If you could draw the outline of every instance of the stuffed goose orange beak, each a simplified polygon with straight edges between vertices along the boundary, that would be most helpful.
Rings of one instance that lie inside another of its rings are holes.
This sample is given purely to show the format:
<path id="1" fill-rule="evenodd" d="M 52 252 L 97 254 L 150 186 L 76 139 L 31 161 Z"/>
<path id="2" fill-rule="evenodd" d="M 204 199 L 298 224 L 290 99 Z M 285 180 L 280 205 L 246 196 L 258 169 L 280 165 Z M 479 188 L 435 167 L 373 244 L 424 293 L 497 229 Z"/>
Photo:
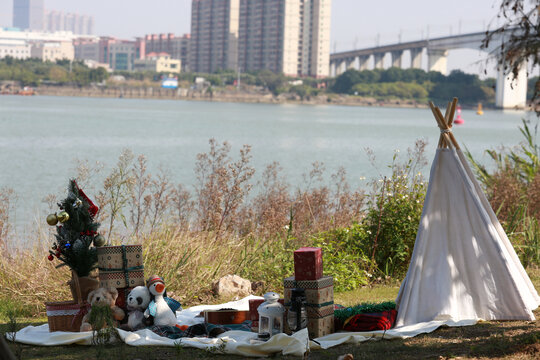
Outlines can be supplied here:
<path id="1" fill-rule="evenodd" d="M 159 283 L 157 285 L 156 283 L 155 289 L 158 293 L 162 293 L 164 291 L 165 287 L 163 284 Z"/>

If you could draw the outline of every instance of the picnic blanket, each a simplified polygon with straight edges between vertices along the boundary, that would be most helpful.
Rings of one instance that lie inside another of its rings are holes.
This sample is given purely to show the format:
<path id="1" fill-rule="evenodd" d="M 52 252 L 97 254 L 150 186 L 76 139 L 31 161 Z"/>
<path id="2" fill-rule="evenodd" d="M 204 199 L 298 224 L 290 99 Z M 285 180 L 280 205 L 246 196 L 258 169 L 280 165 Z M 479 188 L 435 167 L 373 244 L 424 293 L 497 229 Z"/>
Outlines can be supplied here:
<path id="1" fill-rule="evenodd" d="M 359 332 L 341 332 L 327 335 L 310 342 L 306 328 L 292 335 L 278 334 L 264 342 L 257 340 L 257 333 L 235 330 L 226 332 L 215 338 L 200 337 L 173 339 L 161 336 L 148 329 L 144 329 L 133 332 L 118 330 L 119 338 L 127 344 L 134 346 L 174 346 L 178 344 L 184 346 L 208 350 L 213 352 L 253 357 L 269 356 L 275 354 L 303 356 L 307 350 L 324 349 L 347 343 L 358 343 L 369 340 L 390 339 L 402 339 L 415 336 L 419 334 L 432 332 L 442 325 L 453 326 L 464 326 L 476 324 L 477 320 L 468 320 L 456 322 L 449 319 L 442 319 L 434 321 L 421 323 L 383 331 Z M 73 344 L 92 345 L 92 332 L 48 332 L 48 324 L 38 326 L 29 326 L 22 329 L 15 334 L 15 341 L 32 345 L 53 346 Z M 261 299 L 256 296 L 249 296 L 240 300 L 218 305 L 202 305 L 189 308 L 176 313 L 178 322 L 188 326 L 203 323 L 204 319 L 196 316 L 203 310 L 216 310 L 222 308 L 230 308 L 240 310 L 249 310 L 249 299 Z M 12 341 L 12 334 L 7 334 L 7 339 Z"/>

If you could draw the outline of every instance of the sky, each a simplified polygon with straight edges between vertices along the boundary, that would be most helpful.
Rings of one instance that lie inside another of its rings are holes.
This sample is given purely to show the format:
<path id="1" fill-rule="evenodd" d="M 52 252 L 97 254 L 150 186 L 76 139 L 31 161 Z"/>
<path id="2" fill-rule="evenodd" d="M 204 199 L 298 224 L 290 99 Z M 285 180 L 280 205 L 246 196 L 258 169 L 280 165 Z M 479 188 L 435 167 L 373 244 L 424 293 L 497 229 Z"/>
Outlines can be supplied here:
<path id="1" fill-rule="evenodd" d="M 342 51 L 373 46 L 378 43 L 383 44 L 396 43 L 400 37 L 402 41 L 415 40 L 428 36 L 433 37 L 484 30 L 497 15 L 500 0 L 455 0 L 451 1 L 431 0 L 332 0 L 331 52 Z M 182 34 L 190 32 L 190 22 L 191 0 L 45 0 L 45 8 L 94 16 L 96 35 L 108 35 L 128 39 L 150 33 L 169 33 Z M 449 70 L 460 68 L 466 72 L 480 73 L 482 64 L 474 64 L 486 56 L 475 50 L 455 50 L 450 52 L 448 60 Z M 0 26 L 12 26 L 12 0 L 0 0 Z"/>

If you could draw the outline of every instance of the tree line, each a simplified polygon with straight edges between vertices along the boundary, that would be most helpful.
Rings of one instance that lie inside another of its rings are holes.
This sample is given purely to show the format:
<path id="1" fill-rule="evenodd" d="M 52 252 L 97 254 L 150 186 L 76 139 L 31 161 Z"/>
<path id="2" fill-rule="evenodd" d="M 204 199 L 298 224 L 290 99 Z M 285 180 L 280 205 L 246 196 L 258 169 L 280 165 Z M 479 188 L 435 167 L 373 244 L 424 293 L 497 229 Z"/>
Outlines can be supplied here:
<path id="1" fill-rule="evenodd" d="M 211 87 L 218 88 L 237 85 L 238 80 L 244 86 L 253 86 L 263 88 L 277 96 L 282 93 L 295 94 L 301 98 L 327 93 L 346 94 L 374 98 L 378 100 L 395 99 L 404 99 L 424 102 L 428 100 L 441 101 L 457 96 L 464 103 L 474 104 L 481 102 L 488 104 L 493 103 L 495 98 L 495 79 L 491 78 L 481 80 L 477 75 L 467 74 L 459 70 L 454 70 L 447 76 L 435 71 L 427 72 L 421 69 L 402 69 L 394 67 L 388 69 L 362 70 L 349 69 L 335 78 L 324 79 L 302 78 L 301 85 L 292 83 L 295 78 L 265 70 L 246 72 L 239 74 L 231 70 L 224 70 L 211 74 L 204 74 L 185 72 L 177 75 L 181 86 L 188 87 L 194 83 L 196 77 L 204 77 Z M 24 60 L 7 57 L 0 60 L 0 80 L 11 80 L 20 82 L 24 86 L 37 86 L 41 84 L 87 86 L 93 83 L 102 83 L 109 78 L 109 73 L 103 68 L 92 69 L 79 60 L 42 61 L 34 58 Z M 145 72 L 124 72 L 113 72 L 133 82 L 158 82 L 163 74 L 149 71 Z M 529 79 L 528 99 L 533 97 L 538 77 Z"/>
<path id="2" fill-rule="evenodd" d="M 0 80 L 10 80 L 19 82 L 24 86 L 38 86 L 43 83 L 62 85 L 71 85 L 84 86 L 93 83 L 100 83 L 106 80 L 110 74 L 103 68 L 92 69 L 85 65 L 82 61 L 59 60 L 55 62 L 47 61 L 43 61 L 37 58 L 19 59 L 8 56 L 0 60 Z"/>
<path id="3" fill-rule="evenodd" d="M 495 79 L 490 78 L 482 80 L 476 75 L 465 73 L 459 70 L 454 70 L 447 76 L 435 71 L 426 72 L 420 69 L 402 69 L 394 67 L 385 70 L 381 69 L 359 71 L 354 69 L 349 69 L 337 77 L 330 86 L 331 91 L 337 93 L 384 98 L 389 97 L 407 99 L 415 99 L 419 101 L 424 101 L 428 99 L 437 100 L 446 100 L 453 97 L 457 97 L 468 103 L 485 102 L 493 102 L 495 94 Z"/>

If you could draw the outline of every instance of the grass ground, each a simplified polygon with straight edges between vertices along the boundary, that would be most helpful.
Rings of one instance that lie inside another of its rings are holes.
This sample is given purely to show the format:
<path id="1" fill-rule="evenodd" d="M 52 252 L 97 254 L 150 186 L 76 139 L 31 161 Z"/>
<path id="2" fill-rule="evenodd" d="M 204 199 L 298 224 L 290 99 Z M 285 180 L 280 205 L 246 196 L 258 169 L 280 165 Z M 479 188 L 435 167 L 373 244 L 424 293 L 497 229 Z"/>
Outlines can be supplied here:
<path id="1" fill-rule="evenodd" d="M 482 322 L 474 326 L 454 328 L 444 327 L 431 333 L 404 340 L 379 341 L 367 342 L 356 345 L 344 345 L 326 350 L 314 351 L 307 355 L 309 359 L 335 359 L 340 355 L 350 353 L 357 359 L 445 359 L 449 358 L 532 359 L 540 359 L 540 321 L 529 321 Z M 188 359 L 195 358 L 199 359 L 232 358 L 241 358 L 236 356 L 211 354 L 200 350 L 185 348 L 180 349 L 159 347 L 133 347 L 122 344 L 99 349 L 92 347 L 74 345 L 70 346 L 46 347 L 29 346 L 10 343 L 12 351 L 21 353 L 21 359 L 46 359 L 63 360 L 86 359 Z M 395 285 L 379 285 L 350 292 L 336 294 L 336 302 L 346 305 L 350 305 L 366 301 L 381 301 L 394 299 L 399 287 Z M 540 289 L 540 268 L 528 271 L 537 289 Z M 45 322 L 45 318 L 24 319 L 19 326 L 36 325 Z M 0 323 L 0 333 L 8 330 L 7 323 Z M 538 319 L 540 316 L 540 309 L 534 313 Z M 278 356 L 277 358 L 290 359 L 295 358 Z"/>

